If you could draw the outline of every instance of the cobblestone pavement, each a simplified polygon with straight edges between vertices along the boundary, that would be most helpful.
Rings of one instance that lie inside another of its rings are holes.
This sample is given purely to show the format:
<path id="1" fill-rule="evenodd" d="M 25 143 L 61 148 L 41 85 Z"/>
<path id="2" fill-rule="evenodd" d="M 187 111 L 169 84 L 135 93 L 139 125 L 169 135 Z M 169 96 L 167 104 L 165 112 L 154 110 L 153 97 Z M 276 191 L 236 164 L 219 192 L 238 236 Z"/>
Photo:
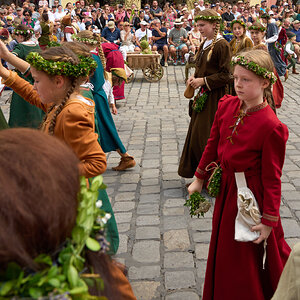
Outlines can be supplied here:
<path id="1" fill-rule="evenodd" d="M 177 169 L 189 122 L 187 110 L 188 102 L 183 95 L 185 86 L 183 80 L 184 68 L 171 66 L 163 69 L 167 72 L 159 83 L 149 83 L 143 79 L 141 71 L 136 72 L 136 79 L 130 84 L 126 85 L 126 101 L 118 101 L 118 115 L 114 118 L 121 138 L 129 153 L 135 157 L 137 164 L 135 168 L 122 172 L 115 172 L 110 169 L 119 163 L 118 153 L 109 153 L 108 158 L 108 169 L 104 176 L 105 182 L 108 186 L 107 190 L 113 206 L 118 224 L 120 236 L 120 245 L 117 258 L 127 266 L 129 278 L 138 299 L 195 300 L 201 298 L 210 236 L 212 211 L 208 212 L 204 218 L 191 219 L 187 210 L 183 205 L 187 194 L 185 187 L 186 181 L 178 176 Z M 299 220 L 300 216 L 300 97 L 299 75 L 291 75 L 285 86 L 285 98 L 282 108 L 278 110 L 279 117 L 289 128 L 290 132 L 282 181 L 282 197 L 281 216 L 286 238 L 291 246 L 300 240 Z M 8 94 L 6 91 L 0 103 L 7 117 L 9 105 L 3 103 Z"/>

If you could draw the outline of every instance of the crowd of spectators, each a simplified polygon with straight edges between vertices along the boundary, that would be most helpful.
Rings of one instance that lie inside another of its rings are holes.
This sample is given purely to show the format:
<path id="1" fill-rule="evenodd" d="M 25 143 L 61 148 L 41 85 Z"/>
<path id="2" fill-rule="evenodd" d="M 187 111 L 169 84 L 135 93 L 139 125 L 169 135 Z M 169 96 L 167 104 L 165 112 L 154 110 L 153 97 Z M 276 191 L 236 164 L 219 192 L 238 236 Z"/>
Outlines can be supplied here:
<path id="1" fill-rule="evenodd" d="M 198 12 L 207 8 L 213 9 L 222 17 L 224 25 L 222 31 L 223 36 L 229 43 L 233 37 L 230 24 L 233 20 L 240 19 L 249 27 L 252 23 L 259 22 L 262 14 L 267 13 L 279 29 L 279 33 L 283 27 L 287 32 L 293 32 L 296 37 L 293 42 L 295 54 L 299 63 L 300 23 L 300 3 L 293 4 L 291 0 L 284 1 L 278 0 L 276 4 L 268 7 L 266 0 L 262 0 L 260 4 L 252 5 L 240 0 L 234 5 L 222 1 L 211 3 L 199 0 L 194 3 L 192 9 L 188 8 L 183 2 L 174 6 L 167 2 L 161 8 L 156 0 L 140 9 L 134 4 L 130 7 L 125 7 L 122 3 L 115 6 L 105 5 L 101 8 L 99 2 L 87 5 L 84 0 L 77 1 L 74 5 L 69 1 L 64 8 L 58 0 L 54 0 L 54 6 L 48 7 L 48 0 L 40 0 L 38 7 L 29 0 L 25 0 L 21 8 L 14 4 L 1 6 L 0 13 L 0 38 L 7 42 L 12 39 L 16 40 L 14 33 L 14 28 L 21 24 L 35 31 L 32 40 L 38 41 L 43 32 L 41 27 L 42 15 L 48 13 L 47 22 L 51 24 L 49 32 L 51 41 L 60 42 L 65 40 L 70 41 L 72 32 L 76 33 L 85 29 L 101 34 L 103 41 L 118 44 L 126 59 L 126 52 L 133 51 L 140 52 L 140 41 L 146 40 L 152 49 L 162 54 L 161 64 L 167 66 L 171 62 L 175 65 L 179 63 L 184 64 L 188 58 L 187 53 L 195 53 L 199 47 L 202 40 L 201 34 L 194 19 Z M 69 22 L 64 21 L 65 16 L 70 17 Z M 66 30 L 66 27 L 72 27 L 71 31 Z"/>

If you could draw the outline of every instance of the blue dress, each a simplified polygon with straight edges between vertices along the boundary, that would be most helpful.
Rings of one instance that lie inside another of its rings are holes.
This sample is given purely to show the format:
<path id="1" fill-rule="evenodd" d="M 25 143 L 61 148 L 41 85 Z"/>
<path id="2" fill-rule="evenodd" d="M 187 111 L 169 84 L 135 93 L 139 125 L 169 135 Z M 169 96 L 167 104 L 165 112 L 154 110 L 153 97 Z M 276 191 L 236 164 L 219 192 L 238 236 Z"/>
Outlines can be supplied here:
<path id="1" fill-rule="evenodd" d="M 122 154 L 126 153 L 126 150 L 119 136 L 113 119 L 110 110 L 106 95 L 103 89 L 103 85 L 105 81 L 104 76 L 104 71 L 101 60 L 98 55 L 92 54 L 93 59 L 96 61 L 98 66 L 90 80 L 94 87 L 93 94 L 94 98 L 96 115 L 95 116 L 97 119 L 98 125 L 101 131 L 100 138 L 100 143 L 102 148 L 105 153 L 119 149 Z"/>

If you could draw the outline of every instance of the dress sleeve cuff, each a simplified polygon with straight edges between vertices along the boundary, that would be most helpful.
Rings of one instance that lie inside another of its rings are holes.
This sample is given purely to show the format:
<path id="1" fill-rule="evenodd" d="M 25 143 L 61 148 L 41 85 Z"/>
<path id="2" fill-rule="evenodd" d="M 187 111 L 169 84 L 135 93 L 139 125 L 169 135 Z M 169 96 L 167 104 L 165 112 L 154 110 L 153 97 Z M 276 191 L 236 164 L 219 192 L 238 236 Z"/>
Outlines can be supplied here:
<path id="1" fill-rule="evenodd" d="M 206 179 L 207 175 L 207 172 L 197 167 L 195 174 L 196 177 L 200 179 Z"/>
<path id="2" fill-rule="evenodd" d="M 1 82 L 3 82 L 1 83 L 9 87 L 15 82 L 17 74 L 14 72 L 10 70 L 9 69 L 10 74 L 8 78 L 4 79 L 3 78 Z"/>
<path id="3" fill-rule="evenodd" d="M 261 220 L 262 224 L 273 227 L 276 227 L 279 220 L 279 216 L 270 215 L 270 214 L 263 213 L 262 218 Z"/>
<path id="4" fill-rule="evenodd" d="M 205 76 L 204 79 L 205 84 L 209 91 L 211 91 L 211 89 L 207 81 L 207 79 Z"/>

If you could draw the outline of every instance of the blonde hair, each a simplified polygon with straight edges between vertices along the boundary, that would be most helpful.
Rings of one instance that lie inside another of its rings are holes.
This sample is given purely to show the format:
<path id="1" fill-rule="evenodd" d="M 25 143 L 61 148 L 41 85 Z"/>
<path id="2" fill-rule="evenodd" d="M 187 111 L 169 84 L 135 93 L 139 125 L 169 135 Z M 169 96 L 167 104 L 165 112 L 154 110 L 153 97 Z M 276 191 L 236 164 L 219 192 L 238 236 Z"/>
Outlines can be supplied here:
<path id="1" fill-rule="evenodd" d="M 102 64 L 104 71 L 104 77 L 107 81 L 108 78 L 106 70 L 106 61 L 104 53 L 101 45 L 102 39 L 100 35 L 92 32 L 88 30 L 82 30 L 84 31 L 80 31 L 77 35 L 79 38 L 83 38 L 95 40 L 97 41 L 98 54 Z M 90 43 L 86 42 L 84 43 L 88 44 Z"/>
<path id="2" fill-rule="evenodd" d="M 246 60 L 251 61 L 264 68 L 271 72 L 275 71 L 274 70 L 274 64 L 271 58 L 271 57 L 267 51 L 260 49 L 253 49 L 249 50 L 245 50 L 237 54 L 243 56 Z M 270 106 L 274 111 L 275 112 L 276 107 L 274 101 L 271 88 L 271 84 L 270 83 L 266 89 L 265 87 L 264 94 L 264 98 L 266 98 L 268 103 Z"/>
<path id="3" fill-rule="evenodd" d="M 214 35 L 211 48 L 207 56 L 207 60 L 210 61 L 214 47 L 217 41 L 217 36 L 219 32 L 220 26 L 220 21 L 216 20 L 210 20 L 208 19 L 204 21 L 206 21 L 211 23 L 215 23 L 216 25 L 214 33 Z M 198 14 L 198 16 L 207 16 L 207 17 L 212 16 L 219 16 L 217 12 L 215 10 L 209 9 L 205 9 Z M 196 58 L 196 60 L 198 56 L 200 52 L 201 51 L 198 51 Z M 202 44 L 199 46 L 201 47 L 203 43 L 202 41 Z M 195 17 L 196 19 L 197 17 L 197 16 Z"/>
<path id="4" fill-rule="evenodd" d="M 68 48 L 63 46 L 57 47 L 52 47 L 45 50 L 39 54 L 46 60 L 65 62 L 68 62 L 72 64 L 77 65 L 80 61 L 76 54 Z M 57 117 L 62 110 L 69 99 L 71 94 L 76 90 L 80 83 L 80 78 L 75 78 L 70 76 L 69 78 L 71 83 L 71 85 L 64 98 L 58 106 L 53 115 L 50 121 L 50 124 L 48 129 L 48 133 L 53 136 Z M 47 118 L 50 112 L 55 108 L 56 104 L 53 104 L 49 109 L 46 114 L 40 127 L 43 130 L 45 127 Z"/>

